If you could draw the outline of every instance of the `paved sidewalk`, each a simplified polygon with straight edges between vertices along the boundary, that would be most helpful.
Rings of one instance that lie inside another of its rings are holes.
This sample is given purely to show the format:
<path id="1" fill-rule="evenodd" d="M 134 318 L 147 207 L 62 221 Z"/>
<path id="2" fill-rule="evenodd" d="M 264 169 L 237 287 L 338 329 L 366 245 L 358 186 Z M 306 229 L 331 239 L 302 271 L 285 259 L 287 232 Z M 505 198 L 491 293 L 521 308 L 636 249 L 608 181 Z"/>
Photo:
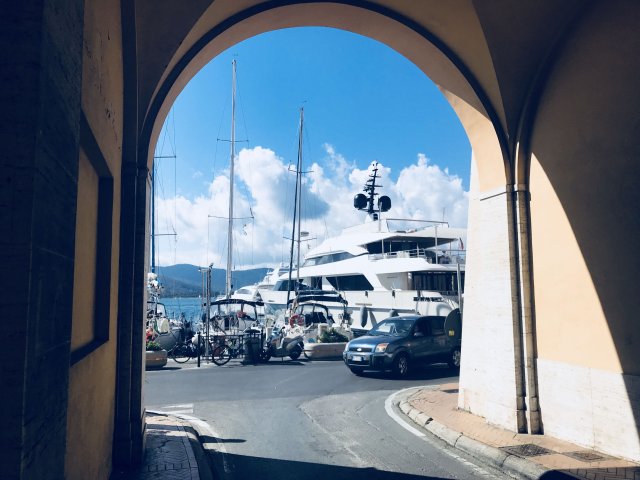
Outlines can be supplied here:
<path id="1" fill-rule="evenodd" d="M 482 418 L 457 409 L 458 383 L 452 383 L 431 388 L 427 387 L 421 389 L 399 404 L 400 409 L 417 424 L 451 445 L 477 458 L 483 462 L 528 479 L 538 479 L 573 478 L 594 480 L 619 479 L 640 480 L 640 465 L 613 457 L 544 435 L 518 434 L 490 425 Z"/>
<path id="2" fill-rule="evenodd" d="M 161 480 L 208 480 L 212 478 L 206 458 L 201 453 L 202 449 L 197 436 L 189 423 L 174 416 L 151 412 L 146 413 L 146 429 L 147 433 L 143 464 L 134 470 L 113 472 L 110 480 L 146 480 L 150 479 Z"/>

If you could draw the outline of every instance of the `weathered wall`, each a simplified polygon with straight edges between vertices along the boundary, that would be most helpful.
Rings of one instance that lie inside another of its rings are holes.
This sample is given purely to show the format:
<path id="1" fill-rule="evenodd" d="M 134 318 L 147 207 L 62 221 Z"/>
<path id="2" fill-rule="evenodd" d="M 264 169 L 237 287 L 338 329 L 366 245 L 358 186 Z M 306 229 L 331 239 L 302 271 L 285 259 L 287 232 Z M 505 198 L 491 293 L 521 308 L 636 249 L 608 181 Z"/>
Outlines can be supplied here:
<path id="1" fill-rule="evenodd" d="M 0 223 L 2 227 L 0 250 L 0 315 L 8 321 L 3 326 L 5 348 L 1 371 L 3 401 L 0 457 L 3 478 L 63 478 L 66 438 L 69 350 L 71 327 L 74 257 L 75 214 L 80 108 L 83 1 L 63 0 L 56 2 L 44 1 L 18 2 L 3 10 L 0 37 L 3 61 L 0 78 L 0 138 L 2 142 L 0 202 Z"/>

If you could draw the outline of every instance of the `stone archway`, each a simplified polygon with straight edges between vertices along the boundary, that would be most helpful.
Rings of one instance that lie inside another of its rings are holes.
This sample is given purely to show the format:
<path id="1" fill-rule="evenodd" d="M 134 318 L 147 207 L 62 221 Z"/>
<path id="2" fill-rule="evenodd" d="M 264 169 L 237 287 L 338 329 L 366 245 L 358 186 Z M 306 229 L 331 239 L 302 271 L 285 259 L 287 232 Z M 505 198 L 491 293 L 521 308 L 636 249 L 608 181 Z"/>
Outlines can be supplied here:
<path id="1" fill-rule="evenodd" d="M 639 296 L 634 292 L 640 257 L 634 248 L 640 235 L 637 159 L 640 155 L 637 78 L 640 71 L 639 4 L 622 0 L 606 2 L 563 1 L 486 2 L 467 0 L 448 2 L 269 0 L 194 0 L 189 3 L 151 0 L 39 1 L 14 5 L 2 20 L 7 73 L 0 78 L 5 152 L 0 210 L 7 233 L 3 250 L 8 272 L 0 289 L 12 354 L 3 361 L 3 384 L 11 398 L 3 412 L 4 438 L 11 447 L 1 450 L 9 477 L 65 476 L 80 472 L 106 477 L 111 466 L 135 461 L 144 440 L 142 303 L 146 260 L 149 148 L 174 97 L 198 68 L 224 48 L 258 33 L 290 26 L 321 25 L 344 29 L 380 40 L 412 61 L 442 88 L 466 130 L 476 156 L 470 212 L 469 254 L 460 406 L 507 428 L 536 430 L 539 411 L 545 432 L 613 454 L 640 461 L 640 399 Z M 112 238 L 111 253 L 88 261 L 76 242 L 95 242 L 106 237 Z M 95 273 L 109 267 L 108 282 L 95 282 Z M 101 218 L 93 229 L 81 223 L 94 215 Z M 96 314 L 96 305 L 110 305 L 107 317 Z"/>
<path id="2" fill-rule="evenodd" d="M 632 91 L 631 79 L 638 66 L 628 62 L 626 70 L 618 67 L 619 58 L 634 58 L 633 33 L 627 28 L 608 39 L 603 37 L 615 25 L 625 25 L 638 14 L 635 8 L 617 5 L 587 9 L 579 2 L 566 2 L 562 5 L 531 5 L 513 11 L 505 6 L 461 4 L 444 8 L 434 5 L 402 6 L 390 3 L 277 1 L 218 10 L 213 6 L 204 9 L 175 51 L 164 59 L 165 68 L 157 70 L 156 83 L 146 84 L 147 102 L 140 128 L 139 161 L 150 165 L 152 145 L 173 99 L 198 69 L 219 52 L 244 39 L 271 30 L 297 26 L 327 26 L 346 30 L 379 40 L 411 60 L 437 84 L 457 112 L 473 146 L 474 162 L 465 320 L 465 335 L 474 341 L 465 343 L 459 406 L 486 417 L 490 421 L 517 431 L 541 432 L 539 382 L 547 392 L 548 417 L 544 428 L 557 434 L 571 430 L 567 438 L 580 443 L 577 422 L 572 428 L 560 419 L 562 406 L 550 400 L 561 388 L 552 369 L 564 370 L 563 378 L 576 362 L 585 368 L 583 375 L 593 381 L 594 368 L 610 372 L 602 382 L 619 382 L 619 374 L 635 374 L 633 365 L 637 358 L 625 343 L 635 326 L 617 313 L 613 316 L 596 315 L 581 348 L 605 348 L 604 360 L 593 365 L 582 357 L 571 354 L 554 358 L 551 370 L 540 354 L 556 343 L 552 325 L 560 320 L 564 326 L 562 340 L 568 342 L 581 320 L 556 313 L 577 307 L 573 302 L 561 301 L 562 293 L 549 296 L 543 286 L 554 277 L 548 251 L 550 234 L 577 247 L 563 262 L 570 277 L 583 279 L 578 290 L 589 298 L 590 309 L 617 309 L 615 301 L 602 302 L 613 289 L 604 285 L 605 266 L 594 258 L 582 258 L 592 239 L 577 235 L 573 227 L 548 222 L 550 210 L 564 216 L 573 203 L 570 187 L 553 202 L 539 201 L 553 198 L 553 189 L 567 180 L 560 166 L 560 177 L 544 179 L 537 151 L 543 151 L 556 168 L 563 163 L 560 142 L 552 132 L 539 133 L 552 125 L 558 131 L 580 112 L 575 103 L 567 102 L 561 116 L 548 104 L 550 95 L 585 99 L 594 83 L 577 89 L 575 83 L 588 74 L 589 60 L 579 54 L 566 56 L 563 52 L 583 41 L 585 55 L 607 50 L 607 43 L 618 41 L 628 47 L 610 62 L 620 86 Z M 633 118 L 628 118 L 618 137 L 627 146 L 619 165 L 628 172 L 635 147 Z M 623 411 L 631 412 L 637 381 L 626 379 L 616 393 Z M 580 66 L 554 94 L 556 74 L 564 78 L 564 64 L 577 60 Z M 637 428 L 632 428 L 625 442 L 634 446 L 622 449 L 629 458 L 639 457 Z M 610 451 L 620 450 L 621 442 L 607 447 L 592 427 L 590 440 L 583 443 Z M 590 124 L 608 132 L 613 123 L 603 125 L 593 118 Z M 519 24 L 520 35 L 514 38 L 508 25 Z M 491 360 L 483 351 L 488 343 L 493 347 Z M 544 378 L 539 379 L 537 364 L 545 365 Z M 637 415 L 625 413 L 627 420 L 637 425 Z M 593 275 L 599 276 L 600 285 L 592 289 Z M 597 111 L 607 111 L 609 103 L 602 102 Z M 595 33 L 583 32 L 590 21 Z M 598 389 L 584 382 L 580 389 Z M 550 34 L 539 37 L 538 26 Z M 574 209 L 575 220 L 585 215 Z M 598 178 L 586 174 L 584 182 Z M 619 204 L 613 197 L 605 205 Z M 612 340 L 601 342 L 602 333 Z M 601 137 L 602 145 L 613 146 Z M 568 142 L 575 146 L 578 136 Z"/>
<path id="3" fill-rule="evenodd" d="M 505 132 L 505 113 L 495 86 L 494 72 L 480 69 L 477 74 L 433 31 L 396 11 L 368 3 L 356 6 L 346 2 L 325 3 L 305 2 L 275 2 L 253 6 L 223 19 L 216 17 L 211 9 L 205 12 L 193 27 L 197 34 L 189 34 L 172 57 L 155 63 L 168 65 L 166 69 L 157 71 L 157 84 L 141 89 L 149 95 L 142 121 L 138 160 L 141 168 L 150 168 L 154 145 L 165 117 L 177 95 L 195 73 L 220 52 L 243 40 L 267 31 L 296 26 L 325 26 L 342 29 L 371 37 L 386 44 L 411 60 L 437 83 L 457 113 L 469 137 L 474 153 L 475 174 L 474 178 L 475 198 L 473 207 L 472 240 L 467 273 L 467 285 L 477 285 L 469 292 L 465 317 L 471 333 L 474 328 L 483 333 L 487 323 L 500 319 L 499 347 L 504 383 L 502 390 L 488 401 L 499 413 L 501 424 L 515 430 L 527 430 L 524 379 L 520 371 L 521 354 L 514 346 L 514 340 L 519 334 L 517 291 L 518 266 L 510 260 L 516 257 L 517 242 L 514 236 L 513 171 L 508 136 Z M 482 373 L 463 376 L 470 391 L 479 392 L 484 401 L 475 401 L 468 395 L 462 400 L 465 408 L 481 412 L 485 410 L 486 384 L 493 370 L 485 359 Z M 461 38 L 472 33 L 481 43 L 483 37 L 477 18 L 457 12 L 439 12 L 450 22 L 460 21 L 457 33 Z M 483 280 L 482 275 L 498 278 L 503 289 L 496 293 Z M 465 357 L 478 357 L 478 348 L 465 347 Z M 488 45 L 483 49 L 477 49 L 474 54 L 483 55 L 489 66 Z M 492 310 L 484 308 L 482 298 L 493 296 Z M 488 217 L 493 228 L 484 228 Z"/>

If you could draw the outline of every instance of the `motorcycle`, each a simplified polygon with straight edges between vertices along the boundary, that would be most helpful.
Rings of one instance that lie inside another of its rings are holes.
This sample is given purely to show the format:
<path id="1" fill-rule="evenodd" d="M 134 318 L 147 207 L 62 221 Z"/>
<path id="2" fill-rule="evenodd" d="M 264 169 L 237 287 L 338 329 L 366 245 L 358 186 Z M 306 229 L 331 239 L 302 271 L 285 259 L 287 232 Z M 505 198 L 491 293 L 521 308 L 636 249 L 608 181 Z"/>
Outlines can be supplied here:
<path id="1" fill-rule="evenodd" d="M 304 343 L 302 333 L 294 329 L 287 331 L 284 326 L 275 326 L 272 332 L 266 340 L 265 344 L 260 356 L 262 361 L 266 362 L 272 357 L 279 358 L 283 358 L 287 356 L 294 360 L 298 359 L 304 353 Z"/>

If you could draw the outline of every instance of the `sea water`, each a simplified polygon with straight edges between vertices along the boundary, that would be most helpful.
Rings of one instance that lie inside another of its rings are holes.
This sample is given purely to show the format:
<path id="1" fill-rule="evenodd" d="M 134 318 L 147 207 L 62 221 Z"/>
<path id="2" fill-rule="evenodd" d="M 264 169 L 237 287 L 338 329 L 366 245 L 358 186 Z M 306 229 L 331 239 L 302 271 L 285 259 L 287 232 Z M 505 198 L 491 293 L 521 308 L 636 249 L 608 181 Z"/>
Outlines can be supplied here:
<path id="1" fill-rule="evenodd" d="M 199 321 L 203 312 L 202 303 L 200 297 L 177 297 L 175 298 L 161 298 L 160 303 L 164 304 L 166 309 L 167 315 L 170 318 L 178 319 L 183 315 L 186 320 L 195 321 Z"/>

